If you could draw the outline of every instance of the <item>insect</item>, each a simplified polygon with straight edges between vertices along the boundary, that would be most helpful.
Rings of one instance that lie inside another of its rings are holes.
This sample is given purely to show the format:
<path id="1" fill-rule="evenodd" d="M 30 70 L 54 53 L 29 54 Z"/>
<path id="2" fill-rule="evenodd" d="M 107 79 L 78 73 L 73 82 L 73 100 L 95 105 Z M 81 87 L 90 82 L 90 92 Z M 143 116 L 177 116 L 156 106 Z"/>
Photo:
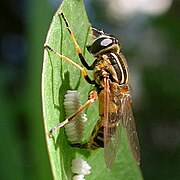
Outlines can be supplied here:
<path id="1" fill-rule="evenodd" d="M 92 65 L 88 65 L 76 40 L 67 20 L 66 19 L 63 13 L 60 14 L 64 21 L 68 31 L 74 44 L 80 60 L 83 66 L 88 70 L 93 71 L 94 76 L 93 80 L 89 77 L 85 69 L 70 59 L 60 54 L 56 51 L 47 45 L 44 45 L 45 48 L 58 56 L 64 60 L 78 68 L 81 72 L 85 80 L 90 84 L 94 85 L 95 89 L 89 93 L 88 101 L 83 105 L 73 114 L 63 121 L 58 124 L 49 131 L 50 136 L 57 130 L 65 125 L 72 120 L 86 108 L 95 101 L 99 98 L 99 115 L 100 117 L 96 125 L 88 142 L 84 144 L 77 144 L 79 147 L 88 149 L 93 150 L 100 148 L 104 148 L 104 154 L 106 166 L 109 169 L 111 169 L 117 153 L 119 146 L 120 146 L 121 132 L 122 127 L 124 127 L 126 131 L 128 140 L 133 156 L 139 166 L 140 162 L 140 150 L 137 132 L 131 106 L 132 103 L 130 93 L 129 80 L 129 76 L 128 67 L 125 59 L 121 51 L 121 47 L 119 41 L 113 36 L 102 31 L 92 28 L 92 33 L 94 37 L 93 42 L 87 46 L 87 50 L 96 58 Z"/>

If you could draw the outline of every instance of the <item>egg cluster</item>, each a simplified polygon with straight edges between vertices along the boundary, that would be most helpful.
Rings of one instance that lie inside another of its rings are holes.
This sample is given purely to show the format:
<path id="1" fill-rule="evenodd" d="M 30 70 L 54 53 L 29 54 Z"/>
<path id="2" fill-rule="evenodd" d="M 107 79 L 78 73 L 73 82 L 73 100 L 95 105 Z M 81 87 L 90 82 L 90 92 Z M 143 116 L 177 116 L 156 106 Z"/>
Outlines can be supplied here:
<path id="1" fill-rule="evenodd" d="M 70 121 L 66 126 L 65 124 L 65 130 L 68 140 L 71 144 L 81 143 L 83 135 L 84 135 L 84 123 L 87 119 L 87 118 L 86 114 L 81 113 L 75 117 L 74 120 Z M 73 114 L 78 110 L 81 105 L 80 100 L 80 95 L 78 91 L 74 90 L 68 90 L 64 100 L 64 107 L 66 115 L 67 118 Z M 73 176 L 73 180 L 85 180 L 85 175 L 86 175 L 90 174 L 91 166 L 84 160 L 80 158 L 78 158 L 72 160 L 72 165 L 71 167 L 72 171 L 75 175 Z"/>
<path id="2" fill-rule="evenodd" d="M 65 124 L 65 130 L 68 140 L 71 144 L 81 143 L 82 138 L 84 134 L 84 123 L 87 119 L 87 118 L 86 114 L 81 113 L 75 117 L 74 120 L 70 121 L 66 126 Z M 80 100 L 80 96 L 78 91 L 74 90 L 68 90 L 66 95 L 65 96 L 64 102 L 64 106 L 66 114 L 66 117 L 68 117 L 75 113 L 79 108 L 81 105 Z"/>
<path id="3" fill-rule="evenodd" d="M 74 174 L 77 174 L 73 176 L 73 180 L 85 180 L 84 177 L 86 175 L 90 174 L 91 166 L 84 160 L 80 158 L 76 158 L 78 159 L 74 159 L 72 160 L 72 164 L 71 169 Z"/>

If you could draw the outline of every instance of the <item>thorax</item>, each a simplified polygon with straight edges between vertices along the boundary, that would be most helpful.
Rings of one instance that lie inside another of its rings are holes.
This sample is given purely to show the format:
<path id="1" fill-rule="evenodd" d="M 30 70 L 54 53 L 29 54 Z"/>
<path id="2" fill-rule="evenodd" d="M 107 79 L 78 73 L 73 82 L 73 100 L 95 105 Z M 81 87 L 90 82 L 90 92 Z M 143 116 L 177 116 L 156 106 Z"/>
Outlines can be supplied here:
<path id="1" fill-rule="evenodd" d="M 96 59 L 95 63 L 94 74 L 94 78 L 97 84 L 98 84 L 103 87 L 102 82 L 102 81 L 104 77 L 104 73 L 107 73 L 111 82 L 114 82 L 120 85 L 129 83 L 128 82 L 128 69 L 125 58 L 124 57 L 122 54 L 123 53 L 107 53 L 102 55 Z"/>

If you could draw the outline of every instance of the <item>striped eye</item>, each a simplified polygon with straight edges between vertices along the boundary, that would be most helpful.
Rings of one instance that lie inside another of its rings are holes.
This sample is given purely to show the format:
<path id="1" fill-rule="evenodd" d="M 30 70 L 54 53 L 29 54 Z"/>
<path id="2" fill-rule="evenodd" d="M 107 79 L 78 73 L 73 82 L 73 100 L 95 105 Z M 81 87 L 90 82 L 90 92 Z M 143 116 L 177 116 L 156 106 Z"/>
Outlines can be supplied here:
<path id="1" fill-rule="evenodd" d="M 100 44 L 102 47 L 106 47 L 110 45 L 112 45 L 113 42 L 112 39 L 104 38 L 106 39 L 103 39 L 100 43 Z"/>
<path id="2" fill-rule="evenodd" d="M 96 54 L 104 50 L 105 52 L 106 48 L 108 48 L 114 45 L 114 44 L 118 44 L 118 42 L 115 37 L 110 36 L 106 35 L 101 35 L 100 37 L 96 38 L 92 44 L 88 46 L 87 45 L 87 49 L 90 53 L 95 54 Z"/>

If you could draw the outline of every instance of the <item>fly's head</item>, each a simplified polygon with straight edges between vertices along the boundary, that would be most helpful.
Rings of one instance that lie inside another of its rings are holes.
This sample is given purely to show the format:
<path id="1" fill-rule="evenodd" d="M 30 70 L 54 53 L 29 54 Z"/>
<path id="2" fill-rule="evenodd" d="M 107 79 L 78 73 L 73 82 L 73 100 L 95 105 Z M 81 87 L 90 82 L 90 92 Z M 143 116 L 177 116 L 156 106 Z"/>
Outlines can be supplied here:
<path id="1" fill-rule="evenodd" d="M 102 56 L 102 54 L 109 52 L 119 53 L 120 51 L 120 45 L 118 40 L 113 36 L 109 34 L 105 33 L 102 31 L 100 31 L 94 28 L 92 28 L 92 30 L 94 38 L 93 42 L 89 45 L 87 45 L 87 50 L 96 57 L 101 56 Z"/>

